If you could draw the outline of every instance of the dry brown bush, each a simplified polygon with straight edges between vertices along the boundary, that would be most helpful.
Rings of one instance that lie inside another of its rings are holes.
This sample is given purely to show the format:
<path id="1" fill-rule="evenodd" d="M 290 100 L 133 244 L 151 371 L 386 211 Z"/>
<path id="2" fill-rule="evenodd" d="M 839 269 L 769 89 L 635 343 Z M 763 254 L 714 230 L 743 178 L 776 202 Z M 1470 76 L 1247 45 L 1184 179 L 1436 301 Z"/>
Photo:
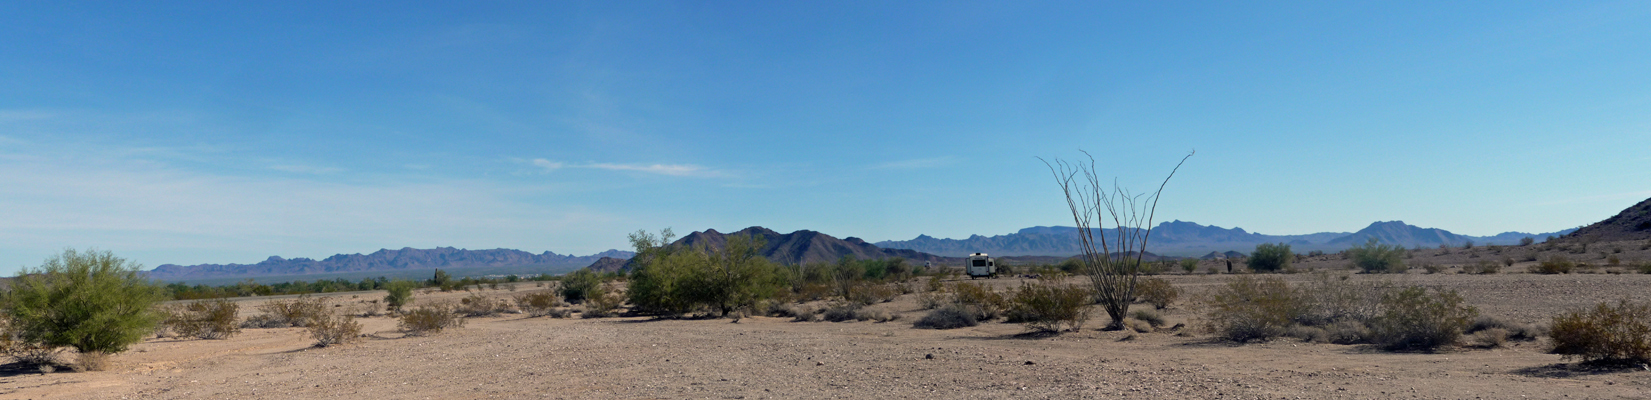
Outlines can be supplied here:
<path id="1" fill-rule="evenodd" d="M 1143 278 L 1137 284 L 1136 293 L 1140 300 L 1151 304 L 1157 309 L 1165 309 L 1180 297 L 1180 291 L 1172 285 L 1166 280 L 1159 278 Z"/>
<path id="2" fill-rule="evenodd" d="M 1553 346 L 1550 351 L 1568 358 L 1575 357 L 1591 363 L 1604 364 L 1651 364 L 1651 303 L 1637 303 L 1623 300 L 1614 305 L 1600 303 L 1591 308 L 1570 311 L 1554 317 L 1549 333 Z"/>
<path id="3" fill-rule="evenodd" d="M 463 315 L 469 317 L 488 317 L 495 316 L 502 313 L 512 311 L 510 303 L 502 299 L 495 299 L 482 295 L 479 293 L 474 293 L 462 299 L 461 300 L 458 312 Z"/>
<path id="4" fill-rule="evenodd" d="M 550 291 L 538 291 L 518 295 L 514 299 L 518 307 L 525 313 L 533 317 L 540 317 L 549 315 L 556 309 L 565 305 L 557 294 Z"/>
<path id="5" fill-rule="evenodd" d="M 241 327 L 254 328 L 299 327 L 306 327 L 315 320 L 324 317 L 327 311 L 326 300 L 322 298 L 312 297 L 306 294 L 291 300 L 270 300 L 257 308 L 264 314 L 250 318 Z"/>
<path id="6" fill-rule="evenodd" d="M 987 286 L 968 282 L 958 282 L 953 289 L 954 294 L 953 298 L 954 303 L 975 314 L 977 321 L 989 321 L 999 317 L 1008 304 L 1002 294 L 994 291 Z"/>
<path id="7" fill-rule="evenodd" d="M 181 337 L 191 337 L 203 339 L 226 339 L 240 332 L 236 317 L 239 308 L 238 304 L 222 299 L 214 300 L 199 300 L 166 308 L 167 317 L 162 323 L 162 329 L 171 331 Z"/>
<path id="8" fill-rule="evenodd" d="M 444 330 L 463 326 L 464 320 L 458 314 L 455 306 L 450 303 L 439 303 L 428 306 L 420 307 L 404 311 L 398 322 L 398 327 L 409 336 L 418 336 L 439 333 Z"/>
<path id="9" fill-rule="evenodd" d="M 77 354 L 74 369 L 78 371 L 102 371 L 106 370 L 109 364 L 109 353 L 90 351 L 88 352 L 82 352 Z"/>
<path id="10" fill-rule="evenodd" d="M 1088 305 L 1092 303 L 1094 296 L 1092 291 L 1086 286 L 1060 284 L 1058 279 L 1040 279 L 1035 283 L 1023 282 L 1020 288 L 1011 292 L 1007 300 L 1007 322 L 1023 324 L 1029 330 L 1046 332 L 1075 331 L 1081 328 L 1088 318 Z"/>
<path id="11" fill-rule="evenodd" d="M 353 315 L 326 313 L 321 316 L 311 320 L 307 327 L 311 337 L 317 341 L 316 347 L 325 347 L 353 342 L 360 339 L 362 327 Z"/>

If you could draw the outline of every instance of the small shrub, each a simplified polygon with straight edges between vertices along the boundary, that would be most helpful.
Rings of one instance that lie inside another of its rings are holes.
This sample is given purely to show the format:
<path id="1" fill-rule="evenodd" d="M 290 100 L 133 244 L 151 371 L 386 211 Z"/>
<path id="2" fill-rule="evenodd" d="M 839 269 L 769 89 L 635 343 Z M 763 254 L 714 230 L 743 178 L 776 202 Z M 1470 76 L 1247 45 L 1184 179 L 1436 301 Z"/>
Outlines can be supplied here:
<path id="1" fill-rule="evenodd" d="M 811 322 L 815 321 L 818 314 L 819 314 L 819 310 L 809 307 L 801 306 L 790 307 L 792 315 L 792 322 Z"/>
<path id="2" fill-rule="evenodd" d="M 152 333 L 164 317 L 154 305 L 165 297 L 164 290 L 150 281 L 140 271 L 142 267 L 105 251 L 78 252 L 67 248 L 63 253 L 46 260 L 38 269 L 24 268 L 9 282 L 6 290 L 0 292 L 0 312 L 9 322 L 9 328 L 23 342 L 50 348 L 70 347 L 80 352 L 115 353 L 123 351 Z"/>
<path id="3" fill-rule="evenodd" d="M 1354 266 L 1367 273 L 1403 273 L 1408 269 L 1402 260 L 1406 252 L 1401 246 L 1379 244 L 1375 238 L 1370 238 L 1363 246 L 1355 246 L 1347 250 L 1347 254 L 1352 261 Z"/>
<path id="4" fill-rule="evenodd" d="M 1185 273 L 1190 274 L 1194 272 L 1199 264 L 1199 260 L 1195 258 L 1187 258 L 1179 261 L 1179 265 Z"/>
<path id="5" fill-rule="evenodd" d="M 199 300 L 173 307 L 169 311 L 167 319 L 163 322 L 164 326 L 171 330 L 179 336 L 206 339 L 227 339 L 240 331 L 236 318 L 239 308 L 238 304 L 222 299 L 215 300 Z"/>
<path id="6" fill-rule="evenodd" d="M 1525 237 L 1520 239 L 1519 244 L 1521 246 L 1528 246 L 1534 243 L 1534 238 L 1529 237 Z"/>
<path id="7" fill-rule="evenodd" d="M 459 313 L 468 317 L 489 317 L 510 311 L 510 306 L 509 302 L 499 299 L 494 299 L 484 296 L 479 293 L 474 293 L 460 300 Z"/>
<path id="8" fill-rule="evenodd" d="M 413 297 L 413 290 L 418 284 L 414 282 L 405 280 L 397 279 L 386 284 L 385 288 L 388 293 L 384 299 L 389 309 L 393 311 L 398 310 L 412 301 Z"/>
<path id="9" fill-rule="evenodd" d="M 1509 338 L 1509 331 L 1499 328 L 1493 328 L 1476 332 L 1471 334 L 1467 341 L 1471 346 L 1486 348 L 1496 348 L 1505 347 Z"/>
<path id="10" fill-rule="evenodd" d="M 953 300 L 949 294 L 943 291 L 929 291 L 918 295 L 919 305 L 924 309 L 935 309 L 947 304 L 950 304 Z"/>
<path id="11" fill-rule="evenodd" d="M 1443 271 L 1447 268 L 1446 266 L 1429 263 L 1422 263 L 1422 267 L 1427 274 L 1435 274 L 1439 273 Z"/>
<path id="12" fill-rule="evenodd" d="M 1580 358 L 1586 362 L 1604 364 L 1651 364 L 1651 303 L 1636 303 L 1623 300 L 1614 305 L 1600 303 L 1589 309 L 1580 309 L 1566 312 L 1554 317 L 1549 333 L 1552 343 L 1551 353 L 1563 355 L 1567 358 Z"/>
<path id="13" fill-rule="evenodd" d="M 609 285 L 600 285 L 587 293 L 585 308 L 581 315 L 582 318 L 603 318 L 616 316 L 624 298 L 620 293 Z"/>
<path id="14" fill-rule="evenodd" d="M 1424 287 L 1414 286 L 1384 293 L 1382 304 L 1384 311 L 1382 315 L 1374 320 L 1375 341 L 1389 349 L 1418 349 L 1429 350 L 1459 343 L 1461 334 L 1478 315 L 1475 308 L 1464 304 L 1464 300 L 1454 291 L 1429 291 Z"/>
<path id="15" fill-rule="evenodd" d="M 868 281 L 861 281 L 849 287 L 848 292 L 847 300 L 857 302 L 863 305 L 870 305 L 880 303 L 890 302 L 896 298 L 899 294 L 893 288 L 883 285 L 872 283 Z"/>
<path id="16" fill-rule="evenodd" d="M 1641 274 L 1651 274 L 1651 261 L 1647 261 L 1639 264 L 1637 268 Z"/>
<path id="17" fill-rule="evenodd" d="M 307 327 L 311 337 L 317 341 L 316 347 L 325 347 L 352 342 L 359 339 L 362 327 L 360 323 L 355 321 L 354 317 L 350 315 L 333 315 L 329 313 L 313 320 Z"/>
<path id="18" fill-rule="evenodd" d="M 1371 331 L 1364 323 L 1354 320 L 1342 320 L 1329 325 L 1326 330 L 1328 342 L 1338 344 L 1351 344 L 1368 343 L 1372 335 Z"/>
<path id="19" fill-rule="evenodd" d="M 1326 329 L 1315 327 L 1300 325 L 1296 325 L 1288 328 L 1284 336 L 1299 339 L 1305 342 L 1316 343 L 1326 343 L 1330 342 L 1330 334 Z"/>
<path id="20" fill-rule="evenodd" d="M 1155 309 L 1162 309 L 1166 308 L 1179 298 L 1180 291 L 1164 279 L 1156 278 L 1144 278 L 1137 283 L 1136 292 L 1139 299 L 1153 305 Z"/>
<path id="21" fill-rule="evenodd" d="M 109 357 L 109 353 L 94 351 L 88 351 L 77 354 L 75 369 L 78 371 L 102 371 L 107 369 Z"/>
<path id="22" fill-rule="evenodd" d="M 1532 273 L 1545 274 L 1568 274 L 1578 267 L 1575 263 L 1564 256 L 1556 255 L 1544 260 L 1539 264 L 1531 266 L 1528 270 Z"/>
<path id="23" fill-rule="evenodd" d="M 976 321 L 987 321 L 998 318 L 1006 307 L 1006 300 L 1002 294 L 994 291 L 982 284 L 959 282 L 954 289 L 954 302 L 966 309 L 976 313 Z"/>
<path id="24" fill-rule="evenodd" d="M 593 291 L 599 290 L 602 285 L 602 280 L 599 274 L 588 269 L 581 269 L 565 275 L 562 278 L 559 290 L 568 303 L 579 304 L 585 301 Z"/>
<path id="25" fill-rule="evenodd" d="M 1158 313 L 1152 310 L 1137 310 L 1131 313 L 1131 318 L 1149 323 L 1152 327 L 1162 327 L 1167 325 L 1165 319 Z"/>
<path id="26" fill-rule="evenodd" d="M 1309 307 L 1292 288 L 1280 278 L 1274 277 L 1259 279 L 1249 276 L 1241 276 L 1230 280 L 1211 296 L 1211 305 L 1208 320 L 1212 329 L 1219 337 L 1238 342 L 1246 342 L 1270 339 L 1284 334 L 1287 328 L 1297 319 L 1307 314 Z"/>
<path id="27" fill-rule="evenodd" d="M 27 365 L 48 367 L 57 364 L 57 356 L 60 352 L 60 348 L 27 341 L 22 336 L 22 332 L 15 328 L 9 317 L 0 314 L 0 355 L 8 356 L 23 364 Z"/>
<path id="28" fill-rule="evenodd" d="M 1264 243 L 1256 246 L 1247 263 L 1250 269 L 1260 272 L 1274 272 L 1289 269 L 1293 258 L 1289 244 L 1280 244 Z"/>
<path id="29" fill-rule="evenodd" d="M 438 333 L 446 329 L 464 326 L 464 320 L 457 313 L 456 307 L 449 303 L 441 303 L 404 311 L 398 322 L 398 327 L 409 336 L 420 336 Z"/>
<path id="30" fill-rule="evenodd" d="M 1614 266 L 1621 265 L 1621 261 L 1618 256 L 1614 255 L 1607 256 L 1607 265 Z"/>
<path id="31" fill-rule="evenodd" d="M 243 327 L 263 328 L 280 327 L 306 327 L 315 320 L 325 315 L 327 309 L 326 300 L 305 294 L 291 300 L 271 300 L 257 308 L 264 314 L 257 317 L 249 318 L 247 323 L 243 323 Z"/>
<path id="32" fill-rule="evenodd" d="M 975 326 L 979 323 L 974 317 L 974 313 L 955 306 L 946 306 L 931 311 L 913 324 L 915 328 L 926 329 L 952 329 Z"/>
<path id="33" fill-rule="evenodd" d="M 822 314 L 822 320 L 830 322 L 842 322 L 858 320 L 861 304 L 853 302 L 843 302 L 831 306 L 824 310 Z"/>
<path id="34" fill-rule="evenodd" d="M 540 291 L 538 292 L 526 293 L 518 295 L 514 299 L 518 307 L 525 313 L 532 317 L 536 317 L 547 316 L 555 310 L 566 305 L 555 293 L 548 291 Z"/>
<path id="35" fill-rule="evenodd" d="M 1008 300 L 1010 321 L 1020 323 L 1030 330 L 1049 332 L 1059 332 L 1066 329 L 1077 330 L 1087 321 L 1087 307 L 1092 301 L 1093 295 L 1088 287 L 1076 285 L 1061 285 L 1053 279 L 1041 279 L 1036 283 L 1023 283 L 1021 287 L 1013 292 Z"/>

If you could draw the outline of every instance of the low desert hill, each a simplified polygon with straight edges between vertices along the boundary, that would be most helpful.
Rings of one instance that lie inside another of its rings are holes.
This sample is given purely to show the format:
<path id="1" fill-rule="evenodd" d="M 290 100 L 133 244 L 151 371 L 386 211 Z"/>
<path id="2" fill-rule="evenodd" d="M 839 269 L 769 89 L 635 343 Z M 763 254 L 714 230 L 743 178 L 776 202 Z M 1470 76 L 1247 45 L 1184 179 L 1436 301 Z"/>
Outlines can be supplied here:
<path id="1" fill-rule="evenodd" d="M 784 234 L 762 227 L 751 227 L 725 235 L 713 229 L 694 232 L 683 237 L 670 245 L 694 248 L 719 249 L 726 245 L 728 235 L 749 235 L 762 238 L 766 245 L 758 252 L 764 257 L 781 265 L 792 265 L 835 262 L 846 255 L 856 259 L 879 259 L 900 257 L 916 263 L 930 262 L 937 263 L 955 262 L 957 260 L 912 250 L 900 249 L 884 249 L 855 237 L 840 239 L 817 231 L 801 230 Z M 616 266 L 613 262 L 591 264 L 590 269 L 600 272 L 611 272 L 632 268 L 629 263 Z"/>
<path id="2" fill-rule="evenodd" d="M 1624 209 L 1618 214 L 1599 222 L 1585 226 L 1558 240 L 1562 242 L 1576 241 L 1606 242 L 1651 239 L 1651 198 Z"/>
<path id="3" fill-rule="evenodd" d="M 405 248 L 398 250 L 382 249 L 369 254 L 339 254 L 320 260 L 305 258 L 286 259 L 275 255 L 257 264 L 205 264 L 186 266 L 171 264 L 160 265 L 148 273 L 151 280 L 172 281 L 217 278 L 320 274 L 347 272 L 393 271 L 436 268 L 456 269 L 484 267 L 540 266 L 558 268 L 576 269 L 603 258 L 627 259 L 633 254 L 627 251 L 611 250 L 588 256 L 562 255 L 547 251 L 539 254 L 510 249 L 470 250 L 447 247 L 430 249 Z"/>

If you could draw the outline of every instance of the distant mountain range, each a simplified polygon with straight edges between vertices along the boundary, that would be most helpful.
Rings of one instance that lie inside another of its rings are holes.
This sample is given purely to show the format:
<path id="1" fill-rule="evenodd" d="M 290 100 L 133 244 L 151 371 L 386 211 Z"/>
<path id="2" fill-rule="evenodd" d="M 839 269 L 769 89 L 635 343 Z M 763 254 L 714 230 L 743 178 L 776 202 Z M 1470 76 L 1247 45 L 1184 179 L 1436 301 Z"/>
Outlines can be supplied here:
<path id="1" fill-rule="evenodd" d="M 1169 256 L 1196 256 L 1214 252 L 1237 251 L 1246 252 L 1263 243 L 1284 243 L 1292 245 L 1292 251 L 1303 252 L 1312 250 L 1339 251 L 1375 238 L 1382 243 L 1413 247 L 1436 247 L 1442 244 L 1459 247 L 1469 241 L 1478 244 L 1517 244 L 1521 238 L 1530 237 L 1542 242 L 1547 236 L 1561 236 L 1575 229 L 1539 234 L 1510 232 L 1484 237 L 1459 235 L 1440 229 L 1415 227 L 1399 221 L 1376 222 L 1356 232 L 1329 232 L 1300 235 L 1270 235 L 1248 232 L 1241 228 L 1224 228 L 1177 220 L 1162 223 L 1153 228 L 1147 245 L 1148 251 Z M 1076 227 L 1038 227 L 1025 228 L 1013 234 L 986 237 L 975 234 L 966 239 L 942 239 L 921 235 L 911 240 L 876 242 L 878 247 L 914 250 L 944 256 L 963 256 L 976 251 L 1005 256 L 1037 255 L 1042 256 L 1070 256 L 1081 252 Z M 1106 229 L 1107 237 L 1116 237 L 1116 229 Z"/>
<path id="2" fill-rule="evenodd" d="M 719 249 L 726 245 L 728 236 L 747 235 L 763 238 L 765 245 L 759 252 L 763 257 L 782 265 L 798 265 L 814 263 L 833 263 L 846 256 L 858 259 L 878 259 L 900 257 L 919 264 L 926 262 L 942 263 L 957 260 L 911 250 L 882 248 L 855 237 L 840 239 L 816 231 L 802 230 L 784 234 L 762 227 L 751 227 L 725 235 L 713 229 L 693 232 L 670 244 L 692 248 Z M 605 261 L 592 264 L 589 268 L 601 272 L 611 272 L 632 267 L 631 263 L 620 264 L 613 261 Z"/>
<path id="3" fill-rule="evenodd" d="M 1561 242 L 1568 242 L 1581 241 L 1585 242 L 1600 241 L 1615 241 L 1651 239 L 1651 198 L 1627 208 L 1618 214 L 1602 221 L 1578 229 L 1571 235 L 1560 239 Z"/>
<path id="4" fill-rule="evenodd" d="M 440 268 L 458 270 L 483 267 L 541 266 L 545 267 L 574 269 L 588 265 L 602 258 L 627 259 L 633 255 L 630 251 L 611 250 L 588 256 L 561 255 L 550 252 L 536 254 L 510 249 L 470 250 L 447 247 L 430 249 L 405 248 L 398 250 L 382 249 L 370 254 L 339 254 L 320 260 L 305 258 L 286 259 L 275 255 L 257 264 L 205 264 L 186 266 L 166 264 L 147 272 L 151 279 L 167 281 L 213 278 L 316 274 L 350 272 L 395 271 Z"/>

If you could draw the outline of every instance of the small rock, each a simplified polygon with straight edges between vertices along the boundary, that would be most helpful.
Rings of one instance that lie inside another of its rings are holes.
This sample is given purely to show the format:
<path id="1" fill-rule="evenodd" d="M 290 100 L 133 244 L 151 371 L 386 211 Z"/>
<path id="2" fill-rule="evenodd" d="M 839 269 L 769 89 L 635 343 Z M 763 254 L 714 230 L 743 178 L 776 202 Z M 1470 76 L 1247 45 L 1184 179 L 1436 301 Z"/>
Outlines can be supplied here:
<path id="1" fill-rule="evenodd" d="M 1025 361 L 1024 365 L 1034 365 L 1036 364 L 1032 361 Z"/>
<path id="2" fill-rule="evenodd" d="M 934 357 L 932 353 L 925 355 L 925 359 L 934 359 Z"/>
<path id="3" fill-rule="evenodd" d="M 823 362 L 821 362 L 817 361 L 816 364 L 818 366 L 822 366 L 824 365 Z"/>

